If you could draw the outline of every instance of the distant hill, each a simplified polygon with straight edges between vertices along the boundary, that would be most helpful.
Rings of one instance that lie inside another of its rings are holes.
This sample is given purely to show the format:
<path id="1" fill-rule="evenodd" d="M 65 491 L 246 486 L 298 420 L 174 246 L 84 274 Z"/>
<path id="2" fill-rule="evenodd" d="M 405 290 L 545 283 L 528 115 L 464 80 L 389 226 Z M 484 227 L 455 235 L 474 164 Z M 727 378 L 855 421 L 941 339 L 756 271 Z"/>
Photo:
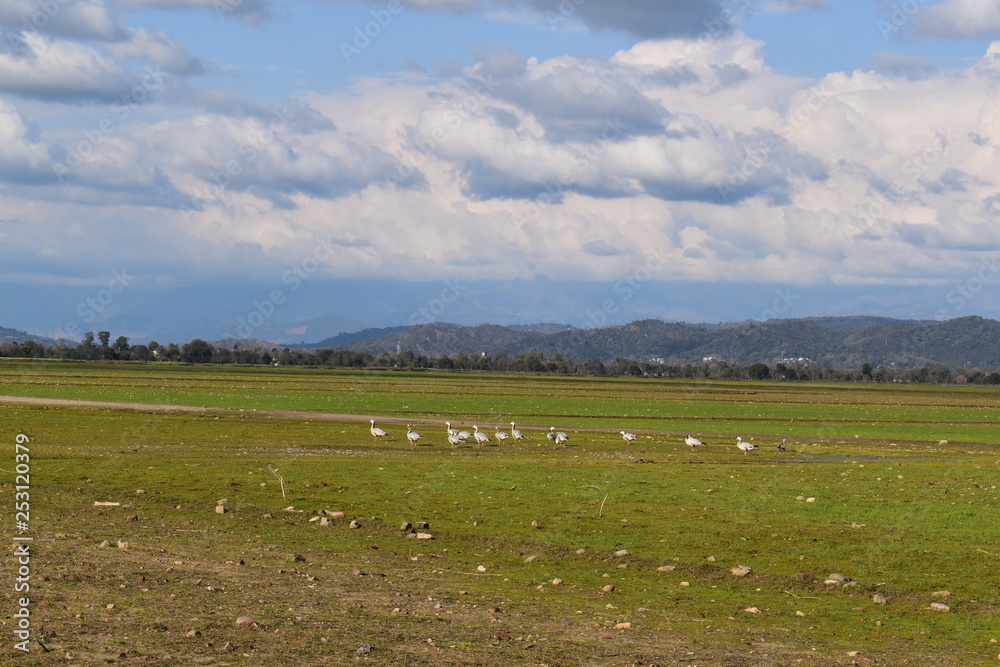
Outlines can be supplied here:
<path id="1" fill-rule="evenodd" d="M 47 337 L 35 335 L 20 330 L 4 327 L 0 327 L 0 343 L 5 342 L 12 342 L 23 343 L 27 341 L 32 341 L 47 346 L 56 345 L 60 343 L 75 346 L 77 342 L 66 339 L 54 339 Z"/>
<path id="2" fill-rule="evenodd" d="M 389 335 L 412 328 L 408 326 L 392 326 L 394 327 L 374 328 L 369 328 L 359 331 L 351 333 L 341 333 L 337 335 L 312 344 L 305 344 L 289 345 L 290 348 L 309 349 L 321 349 L 325 348 L 336 349 L 343 349 L 342 346 L 349 343 L 360 340 L 366 340 Z"/>
<path id="3" fill-rule="evenodd" d="M 641 320 L 626 325 L 595 329 L 505 327 L 496 325 L 462 326 L 451 324 L 428 324 L 396 330 L 387 335 L 343 341 L 330 347 L 377 354 L 396 351 L 397 347 L 430 357 L 466 353 L 513 356 L 527 352 L 551 356 L 560 354 L 569 359 L 610 361 L 619 358 L 640 360 L 661 359 L 668 363 L 703 363 L 707 360 L 740 363 L 809 363 L 831 368 L 853 368 L 865 363 L 877 366 L 919 367 L 928 365 L 1000 367 L 1000 322 L 979 317 L 966 317 L 943 321 L 915 321 L 876 317 L 837 317 L 758 321 L 718 324 L 669 323 L 658 320 Z"/>

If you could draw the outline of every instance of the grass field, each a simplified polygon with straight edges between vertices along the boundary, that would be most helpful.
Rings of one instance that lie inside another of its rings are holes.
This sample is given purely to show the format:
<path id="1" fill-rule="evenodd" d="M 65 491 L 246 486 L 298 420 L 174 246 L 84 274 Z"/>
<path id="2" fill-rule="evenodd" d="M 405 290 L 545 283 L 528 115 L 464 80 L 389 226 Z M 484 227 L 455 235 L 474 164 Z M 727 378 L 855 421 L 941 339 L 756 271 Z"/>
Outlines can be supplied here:
<path id="1" fill-rule="evenodd" d="M 997 664 L 1000 653 L 998 482 L 1000 435 L 994 425 L 1000 394 L 995 388 L 700 382 L 250 368 L 10 362 L 0 363 L 0 394 L 7 396 L 210 408 L 200 412 L 58 404 L 28 404 L 0 399 L 5 449 L 2 495 L 14 537 L 15 435 L 29 435 L 31 478 L 31 654 L 23 657 L 8 632 L 3 664 L 335 665 L 362 662 L 391 665 L 964 665 Z M 444 440 L 444 420 L 469 430 L 514 422 L 531 438 L 518 444 L 449 447 Z M 14 628 L 16 561 L 9 557 L 0 572 L 6 628 Z M 554 450 L 543 436 L 550 424 L 570 434 L 569 446 Z M 403 523 L 427 522 L 430 539 L 407 538 Z M 736 435 L 754 438 L 761 448 L 744 457 L 734 444 Z M 376 443 L 367 430 L 371 416 L 390 434 Z M 686 432 L 709 444 L 693 453 L 682 443 Z M 407 422 L 424 435 L 416 447 L 405 441 Z M 852 578 L 852 585 L 823 583 L 832 572 Z M 633 445 L 622 442 L 621 429 L 640 435 Z M 740 564 L 753 569 L 741 578 L 730 571 Z M 786 454 L 774 450 L 781 438 L 789 440 Z M 255 625 L 235 626 L 247 614 Z"/>

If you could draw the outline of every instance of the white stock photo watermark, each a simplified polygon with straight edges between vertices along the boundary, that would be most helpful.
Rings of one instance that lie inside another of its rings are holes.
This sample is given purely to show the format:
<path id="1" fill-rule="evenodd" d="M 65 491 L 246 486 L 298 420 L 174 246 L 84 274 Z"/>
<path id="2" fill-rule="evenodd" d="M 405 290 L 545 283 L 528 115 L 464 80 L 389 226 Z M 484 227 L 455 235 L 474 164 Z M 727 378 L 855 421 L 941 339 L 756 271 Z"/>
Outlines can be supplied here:
<path id="1" fill-rule="evenodd" d="M 330 240 L 316 239 L 312 252 L 296 263 L 287 268 L 281 276 L 281 283 L 287 287 L 287 292 L 281 288 L 273 289 L 261 298 L 252 301 L 252 307 L 245 316 L 236 317 L 235 335 L 228 333 L 223 337 L 247 339 L 253 336 L 254 331 L 264 326 L 266 322 L 274 316 L 280 307 L 286 303 L 289 293 L 293 293 L 300 289 L 304 281 L 308 279 L 333 257 L 335 246 Z"/>
<path id="2" fill-rule="evenodd" d="M 191 213 L 205 210 L 207 205 L 214 202 L 222 202 L 222 195 L 230 186 L 235 178 L 243 174 L 259 156 L 260 152 L 277 140 L 279 136 L 290 129 L 290 122 L 295 116 L 291 113 L 292 107 L 289 105 L 283 108 L 272 109 L 272 118 L 266 126 L 256 130 L 236 146 L 237 157 L 229 160 L 221 167 L 212 169 L 208 176 L 209 183 L 194 193 L 192 197 L 194 205 L 186 202 L 181 205 L 181 213 L 185 221 L 189 221 Z"/>
<path id="3" fill-rule="evenodd" d="M 995 282 L 1000 273 L 1000 260 L 995 253 L 989 257 L 982 259 L 978 268 L 969 277 L 955 285 L 946 295 L 945 302 L 951 305 L 950 309 L 943 308 L 936 311 L 934 319 L 943 320 L 957 316 L 987 285 L 992 286 L 998 284 Z"/>
<path id="4" fill-rule="evenodd" d="M 646 254 L 642 263 L 614 284 L 613 291 L 619 297 L 605 299 L 598 310 L 585 310 L 586 324 L 592 327 L 602 327 L 608 325 L 609 317 L 619 313 L 623 306 L 634 297 L 635 293 L 642 289 L 643 285 L 651 280 L 656 270 L 666 264 L 670 258 L 666 250 L 662 247 L 656 249 L 652 249 Z"/>
<path id="5" fill-rule="evenodd" d="M 439 320 L 440 316 L 468 290 L 468 286 L 463 284 L 457 279 L 446 279 L 439 295 L 427 301 L 412 314 L 409 319 L 409 324 L 414 326 L 424 324 L 429 324 Z"/>
<path id="6" fill-rule="evenodd" d="M 128 274 L 124 268 L 111 271 L 111 277 L 103 287 L 80 301 L 77 305 L 74 312 L 88 326 L 110 315 L 110 308 L 116 298 L 120 294 L 135 280 L 136 276 Z M 62 333 L 73 339 L 81 338 L 82 327 L 76 319 L 66 321 L 61 327 Z"/>
<path id="7" fill-rule="evenodd" d="M 404 9 L 399 0 L 390 0 L 386 4 L 384 9 L 374 9 L 369 12 L 372 20 L 360 25 L 355 26 L 351 42 L 341 41 L 339 46 L 341 53 L 348 64 L 352 62 L 353 58 L 359 55 L 372 44 L 373 40 L 377 39 L 382 33 Z"/>
<path id="8" fill-rule="evenodd" d="M 110 106 L 110 113 L 102 118 L 95 127 L 81 131 L 82 137 L 66 149 L 66 157 L 60 162 L 52 162 L 52 168 L 61 183 L 82 164 L 95 154 L 104 141 L 118 129 L 132 113 L 134 108 L 149 101 L 152 92 L 162 87 L 166 74 L 156 66 L 146 66 L 144 75 L 132 88 L 118 97 Z"/>
<path id="9" fill-rule="evenodd" d="M 21 596 L 15 597 L 16 609 L 13 615 L 14 625 L 13 634 L 18 641 L 14 643 L 14 648 L 25 653 L 29 653 L 29 643 L 31 635 L 30 599 L 26 594 L 30 592 L 31 560 L 30 544 L 34 538 L 30 535 L 30 483 L 31 462 L 28 436 L 22 433 L 16 436 L 14 447 L 14 470 L 15 478 L 14 511 L 14 527 L 18 533 L 13 536 L 13 551 L 15 570 L 13 591 Z"/>
<path id="10" fill-rule="evenodd" d="M 435 127 L 428 136 L 416 140 L 408 156 L 400 158 L 394 170 L 387 170 L 384 175 L 386 182 L 396 185 L 400 185 L 407 181 L 437 153 L 438 149 L 476 113 L 484 107 L 490 96 L 501 86 L 490 73 L 484 77 L 474 75 L 470 80 L 475 83 L 475 87 L 462 97 L 457 103 L 443 106 L 442 115 L 446 125 Z"/>
<path id="11" fill-rule="evenodd" d="M 560 202 L 567 189 L 576 183 L 579 175 L 586 170 L 605 153 L 610 142 L 624 134 L 629 126 L 617 118 L 604 120 L 604 127 L 599 138 L 593 140 L 589 143 L 573 157 L 573 168 L 567 168 L 560 171 L 555 178 L 541 183 L 540 187 L 544 190 L 535 197 L 524 213 L 520 214 L 511 211 L 510 215 L 516 223 L 521 223 L 537 221 L 543 209 Z"/>

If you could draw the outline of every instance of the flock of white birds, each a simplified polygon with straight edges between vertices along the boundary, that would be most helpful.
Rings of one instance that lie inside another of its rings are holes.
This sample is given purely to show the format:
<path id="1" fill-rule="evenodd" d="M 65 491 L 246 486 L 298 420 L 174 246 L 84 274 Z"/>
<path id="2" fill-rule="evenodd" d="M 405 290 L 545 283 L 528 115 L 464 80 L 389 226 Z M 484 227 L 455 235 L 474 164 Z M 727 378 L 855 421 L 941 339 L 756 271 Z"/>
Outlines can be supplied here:
<path id="1" fill-rule="evenodd" d="M 480 431 L 477 425 L 473 425 L 473 431 L 459 430 L 452 428 L 451 422 L 447 420 L 446 425 L 447 440 L 454 448 L 472 438 L 478 447 L 493 442 L 487 434 Z M 494 436 L 498 443 L 502 444 L 509 438 L 516 442 L 524 439 L 522 432 L 516 428 L 516 423 L 512 421 L 510 433 L 502 431 L 496 425 Z M 569 439 L 568 435 L 561 431 L 556 431 L 555 427 L 550 427 L 545 437 L 556 446 L 565 446 Z M 752 451 L 760 448 L 756 445 L 737 436 L 736 446 L 746 455 Z M 376 426 L 372 418 L 370 432 L 377 442 L 387 435 L 386 431 Z M 697 447 L 706 445 L 702 441 L 691 435 L 687 435 L 684 441 L 694 452 Z M 422 436 L 407 425 L 406 439 L 415 446 Z M 624 441 L 629 444 L 636 440 L 637 436 L 633 432 L 619 431 Z M 777 451 L 783 454 L 786 450 L 785 438 L 777 446 Z"/>

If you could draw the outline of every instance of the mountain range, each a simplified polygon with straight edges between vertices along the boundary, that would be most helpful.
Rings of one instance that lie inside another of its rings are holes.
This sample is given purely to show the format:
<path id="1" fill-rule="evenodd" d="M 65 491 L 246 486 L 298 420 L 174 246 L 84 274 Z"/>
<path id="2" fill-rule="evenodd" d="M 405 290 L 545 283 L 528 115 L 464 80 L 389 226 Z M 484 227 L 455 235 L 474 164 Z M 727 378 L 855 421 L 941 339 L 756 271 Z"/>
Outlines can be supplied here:
<path id="1" fill-rule="evenodd" d="M 424 324 L 371 337 L 338 342 L 331 340 L 316 346 L 378 354 L 409 350 L 423 356 L 540 354 L 550 358 L 557 353 L 568 359 L 609 361 L 619 358 L 646 361 L 655 359 L 668 363 L 711 363 L 719 361 L 743 364 L 761 363 L 812 364 L 833 368 L 853 368 L 865 363 L 875 366 L 918 367 L 939 364 L 955 367 L 1000 367 L 1000 321 L 973 316 L 942 321 L 917 321 L 868 316 L 791 319 L 714 324 L 697 324 L 644 320 L 618 326 L 588 329 L 552 324 L 516 328 L 494 325 L 462 326 L 450 324 Z"/>

